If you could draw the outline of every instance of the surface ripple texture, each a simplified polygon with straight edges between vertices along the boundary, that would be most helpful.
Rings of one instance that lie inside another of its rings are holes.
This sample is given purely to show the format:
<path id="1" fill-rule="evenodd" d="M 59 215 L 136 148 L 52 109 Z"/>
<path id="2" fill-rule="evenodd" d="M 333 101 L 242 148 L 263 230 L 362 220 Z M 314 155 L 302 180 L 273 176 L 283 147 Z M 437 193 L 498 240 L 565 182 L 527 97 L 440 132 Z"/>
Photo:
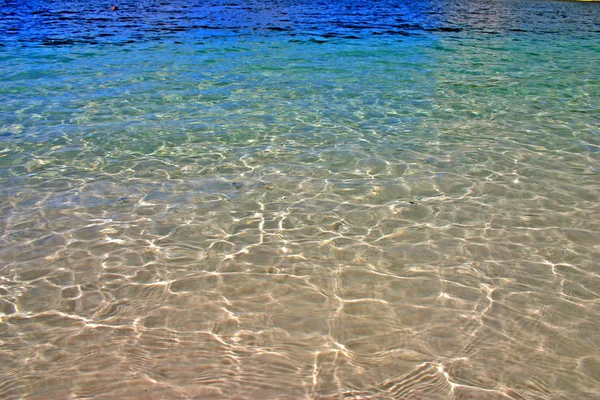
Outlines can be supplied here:
<path id="1" fill-rule="evenodd" d="M 0 11 L 0 399 L 386 399 L 585 400 L 600 399 L 600 4 L 536 0 L 321 0 L 95 1 L 5 0 Z"/>

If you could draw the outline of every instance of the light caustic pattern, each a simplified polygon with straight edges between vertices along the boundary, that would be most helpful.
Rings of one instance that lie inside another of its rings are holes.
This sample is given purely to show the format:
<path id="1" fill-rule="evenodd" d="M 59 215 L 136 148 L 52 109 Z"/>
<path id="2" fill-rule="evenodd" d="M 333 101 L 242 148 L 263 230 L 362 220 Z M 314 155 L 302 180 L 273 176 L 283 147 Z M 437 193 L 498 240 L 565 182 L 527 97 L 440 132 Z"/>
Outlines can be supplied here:
<path id="1" fill-rule="evenodd" d="M 9 138 L 0 158 L 2 165 L 0 300 L 0 398 L 172 398 L 591 399 L 600 391 L 599 237 L 598 119 L 585 111 L 598 100 L 597 80 L 583 81 L 597 70 L 569 60 L 581 73 L 552 77 L 559 90 L 546 87 L 547 64 L 523 67 L 526 48 L 504 53 L 500 42 L 453 57 L 454 44 L 427 40 L 415 44 L 385 43 L 380 51 L 352 52 L 341 42 L 327 47 L 312 43 L 244 43 L 245 50 L 215 48 L 203 53 L 181 47 L 175 64 L 170 59 L 144 64 L 165 50 L 150 47 L 114 62 L 115 54 L 79 60 L 83 89 L 36 102 L 18 92 L 24 78 L 14 78 L 7 90 L 15 90 L 8 105 L 18 116 L 3 127 Z M 289 61 L 287 71 L 252 64 L 258 52 L 274 62 Z M 356 80 L 341 67 L 370 65 L 371 75 Z M 101 84 L 88 72 L 92 63 L 110 68 Z M 70 77 L 60 74 L 47 84 L 70 85 Z M 126 76 L 123 70 L 137 66 L 143 70 Z M 569 79 L 582 79 L 570 93 Z M 509 53 L 524 60 L 501 60 Z M 202 78 L 189 75 L 202 66 Z M 478 59 L 487 50 L 487 64 Z M 301 60 L 309 52 L 314 60 Z"/>

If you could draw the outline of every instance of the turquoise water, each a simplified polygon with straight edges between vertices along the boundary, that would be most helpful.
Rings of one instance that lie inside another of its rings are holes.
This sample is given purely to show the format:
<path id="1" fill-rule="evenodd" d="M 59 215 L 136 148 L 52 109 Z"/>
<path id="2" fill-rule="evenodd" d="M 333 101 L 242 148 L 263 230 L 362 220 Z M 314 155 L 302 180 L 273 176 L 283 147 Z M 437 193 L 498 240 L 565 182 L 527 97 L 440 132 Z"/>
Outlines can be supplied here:
<path id="1" fill-rule="evenodd" d="M 234 3 L 145 2 L 110 12 L 110 4 L 39 2 L 23 5 L 7 2 L 2 11 L 0 66 L 0 397 L 9 399 L 334 398 L 379 399 L 595 399 L 600 391 L 600 205 L 600 10 L 596 4 L 464 0 L 417 3 L 308 2 Z"/>

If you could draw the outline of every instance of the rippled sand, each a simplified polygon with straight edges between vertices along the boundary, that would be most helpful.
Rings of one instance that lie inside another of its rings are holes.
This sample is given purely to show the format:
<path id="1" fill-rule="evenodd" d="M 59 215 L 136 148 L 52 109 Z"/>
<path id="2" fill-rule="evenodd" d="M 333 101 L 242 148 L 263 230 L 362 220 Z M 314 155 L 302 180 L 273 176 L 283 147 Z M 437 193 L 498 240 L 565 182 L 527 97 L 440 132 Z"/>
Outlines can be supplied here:
<path id="1" fill-rule="evenodd" d="M 447 148 L 447 157 L 438 158 L 441 144 L 422 145 L 428 153 L 371 154 L 371 147 L 354 148 L 351 162 L 342 154 L 350 150 L 342 142 L 329 153 L 272 144 L 238 159 L 210 149 L 184 167 L 158 167 L 163 157 L 151 155 L 119 174 L 99 174 L 90 179 L 41 179 L 29 187 L 15 188 L 3 206 L 2 297 L 3 398 L 29 394 L 41 398 L 176 398 L 304 398 L 452 398 L 569 398 L 575 392 L 579 398 L 593 398 L 598 387 L 600 323 L 598 317 L 598 193 L 597 176 L 581 174 L 576 182 L 569 162 L 576 156 L 523 152 L 516 161 L 496 151 L 494 142 L 476 151 L 482 162 L 449 168 L 457 157 L 472 150 Z M 316 161 L 276 163 L 283 157 L 299 158 L 312 153 Z M 337 171 L 329 158 L 344 162 L 349 168 Z"/>

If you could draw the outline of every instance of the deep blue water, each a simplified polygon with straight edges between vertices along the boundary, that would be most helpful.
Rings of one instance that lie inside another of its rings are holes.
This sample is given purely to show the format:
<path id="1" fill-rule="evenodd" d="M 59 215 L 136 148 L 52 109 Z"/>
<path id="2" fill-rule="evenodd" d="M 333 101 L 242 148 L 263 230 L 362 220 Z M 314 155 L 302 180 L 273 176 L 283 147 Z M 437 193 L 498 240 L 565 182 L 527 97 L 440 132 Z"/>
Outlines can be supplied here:
<path id="1" fill-rule="evenodd" d="M 558 40 L 564 35 L 593 40 L 600 31 L 599 23 L 600 17 L 597 4 L 553 1 L 477 0 L 413 1 L 260 1 L 145 1 L 117 3 L 118 12 L 111 11 L 112 2 L 70 1 L 5 1 L 1 10 L 0 33 L 4 45 L 45 46 L 126 44 L 146 41 L 199 40 L 222 36 L 257 37 L 311 38 L 315 40 L 348 39 L 365 39 L 372 35 L 387 36 L 401 40 L 406 37 L 430 34 L 454 37 L 496 35 L 533 34 Z"/>

